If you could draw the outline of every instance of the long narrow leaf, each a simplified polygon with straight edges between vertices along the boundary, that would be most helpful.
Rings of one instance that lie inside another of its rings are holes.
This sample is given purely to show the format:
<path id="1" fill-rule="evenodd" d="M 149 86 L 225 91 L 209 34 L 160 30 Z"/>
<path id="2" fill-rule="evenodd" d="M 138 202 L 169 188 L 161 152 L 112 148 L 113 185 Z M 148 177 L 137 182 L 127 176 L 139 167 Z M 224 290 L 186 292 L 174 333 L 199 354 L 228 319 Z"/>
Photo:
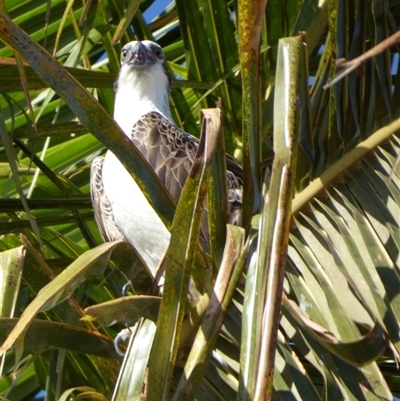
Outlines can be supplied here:
<path id="1" fill-rule="evenodd" d="M 181 328 L 185 307 L 191 270 L 194 259 L 195 250 L 200 230 L 201 218 L 207 191 L 211 158 L 214 153 L 220 128 L 220 115 L 218 109 L 203 110 L 203 134 L 200 141 L 196 158 L 186 182 L 179 202 L 171 233 L 171 239 L 166 258 L 166 270 L 164 291 L 157 323 L 157 329 L 151 355 L 149 369 L 149 381 L 153 384 L 149 389 L 148 399 L 166 399 L 168 395 L 170 382 L 178 348 Z"/>
<path id="2" fill-rule="evenodd" d="M 92 274 L 97 270 L 104 271 L 108 259 L 114 248 L 121 245 L 121 241 L 112 243 L 105 243 L 87 252 L 81 256 L 39 292 L 37 296 L 24 311 L 17 324 L 0 348 L 0 353 L 4 352 L 10 348 L 18 341 L 20 345 L 23 340 L 23 336 L 29 325 L 38 312 L 49 309 L 60 303 L 70 296 L 72 290 L 80 283 L 84 280 L 87 275 Z"/>
<path id="3" fill-rule="evenodd" d="M 199 386 L 205 370 L 225 316 L 243 267 L 243 258 L 238 261 L 243 246 L 244 230 L 234 226 L 228 226 L 228 230 L 226 243 L 224 254 L 210 301 L 204 317 L 197 333 L 177 389 L 173 397 L 173 401 L 183 401 L 194 397 Z"/>

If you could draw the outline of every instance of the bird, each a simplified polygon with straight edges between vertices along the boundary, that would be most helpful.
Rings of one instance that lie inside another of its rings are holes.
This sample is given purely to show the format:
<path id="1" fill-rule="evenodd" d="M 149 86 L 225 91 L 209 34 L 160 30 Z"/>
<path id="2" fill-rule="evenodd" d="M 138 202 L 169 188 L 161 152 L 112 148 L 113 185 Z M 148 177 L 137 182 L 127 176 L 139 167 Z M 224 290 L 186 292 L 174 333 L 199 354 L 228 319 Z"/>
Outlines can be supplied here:
<path id="1" fill-rule="evenodd" d="M 180 129 L 172 119 L 169 103 L 172 81 L 162 49 L 157 43 L 148 40 L 128 42 L 122 49 L 120 60 L 121 64 L 115 85 L 115 95 L 114 118 L 125 134 L 135 145 L 149 163 L 175 201 L 178 202 L 185 182 L 193 163 L 198 145 L 198 139 Z M 170 233 L 148 201 L 133 178 L 114 154 L 109 149 L 104 157 L 98 156 L 92 162 L 90 181 L 90 187 L 95 219 L 104 241 L 114 241 L 121 240 L 129 242 L 137 251 L 147 265 L 154 279 L 159 264 L 169 243 Z M 227 155 L 228 221 L 233 224 L 241 225 L 242 195 L 242 168 L 233 158 Z"/>

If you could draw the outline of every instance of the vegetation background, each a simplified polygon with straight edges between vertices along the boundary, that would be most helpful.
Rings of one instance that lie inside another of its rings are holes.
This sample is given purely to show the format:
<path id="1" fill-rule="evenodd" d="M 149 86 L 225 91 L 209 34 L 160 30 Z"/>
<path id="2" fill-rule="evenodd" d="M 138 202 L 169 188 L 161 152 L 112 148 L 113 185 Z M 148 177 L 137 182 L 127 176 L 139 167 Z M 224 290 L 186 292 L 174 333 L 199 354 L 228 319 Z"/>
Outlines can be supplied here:
<path id="1" fill-rule="evenodd" d="M 322 88 L 337 70 L 336 59 L 353 60 L 398 31 L 400 24 L 400 0 L 350 0 L 188 1 L 178 0 L 166 6 L 150 23 L 142 17 L 156 1 L 63 1 L 2 0 L 0 19 L 0 160 L 1 308 L 0 336 L 3 354 L 0 396 L 13 401 L 30 399 L 45 389 L 45 399 L 137 399 L 210 400 L 391 400 L 400 394 L 399 355 L 400 279 L 400 175 L 398 160 L 400 145 L 400 71 L 398 43 L 363 64 L 332 87 Z M 178 206 L 169 252 L 186 270 L 170 274 L 179 284 L 165 288 L 163 303 L 157 298 L 146 296 L 152 283 L 143 262 L 127 244 L 103 244 L 93 218 L 89 190 L 90 162 L 108 148 L 120 153 L 133 174 L 144 182 L 144 189 L 169 228 L 175 207 L 133 150 L 122 148 L 122 135 L 111 119 L 114 95 L 113 90 L 122 45 L 134 39 L 154 39 L 163 47 L 174 82 L 170 104 L 175 122 L 186 131 L 198 137 L 200 109 L 213 107 L 221 99 L 224 144 L 218 144 L 215 161 L 224 149 L 244 165 L 244 231 L 234 227 L 226 229 L 220 207 L 224 189 L 221 171 L 214 162 L 207 169 L 211 181 L 197 177 Z M 212 187 L 214 203 L 209 203 L 213 237 L 211 258 L 194 249 L 196 220 L 186 218 L 203 206 L 192 201 L 199 188 Z M 126 324 L 132 325 L 140 319 L 123 361 L 114 350 L 113 339 Z M 195 308 L 186 305 L 184 277 L 191 273 L 203 295 Z M 119 297 L 127 276 L 134 283 L 129 298 Z M 81 320 L 86 311 L 97 320 Z M 279 181 L 285 169 L 293 173 Z M 285 148 L 287 134 L 294 144 Z"/>

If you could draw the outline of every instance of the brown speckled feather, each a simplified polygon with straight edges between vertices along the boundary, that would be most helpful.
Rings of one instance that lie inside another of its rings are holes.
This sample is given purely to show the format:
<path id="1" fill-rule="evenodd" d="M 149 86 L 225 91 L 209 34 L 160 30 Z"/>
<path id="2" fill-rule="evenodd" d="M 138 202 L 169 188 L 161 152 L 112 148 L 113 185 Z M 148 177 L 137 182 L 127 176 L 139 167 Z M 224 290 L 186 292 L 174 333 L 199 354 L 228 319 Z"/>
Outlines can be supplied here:
<path id="1" fill-rule="evenodd" d="M 178 201 L 194 160 L 198 144 L 198 140 L 190 135 L 179 129 L 167 119 L 163 117 L 160 113 L 154 111 L 146 114 L 133 126 L 131 133 L 131 140 L 147 160 L 172 196 L 175 201 Z M 229 215 L 229 222 L 233 224 L 241 224 L 242 196 L 242 167 L 232 158 L 227 155 L 227 182 L 229 207 L 228 211 Z"/>
<path id="2" fill-rule="evenodd" d="M 105 241 L 115 241 L 122 240 L 126 241 L 126 239 L 115 223 L 111 206 L 109 201 L 104 191 L 102 174 L 102 170 L 104 161 L 104 157 L 96 157 L 92 163 L 90 175 L 91 198 L 96 222 L 98 226 L 100 233 Z"/>

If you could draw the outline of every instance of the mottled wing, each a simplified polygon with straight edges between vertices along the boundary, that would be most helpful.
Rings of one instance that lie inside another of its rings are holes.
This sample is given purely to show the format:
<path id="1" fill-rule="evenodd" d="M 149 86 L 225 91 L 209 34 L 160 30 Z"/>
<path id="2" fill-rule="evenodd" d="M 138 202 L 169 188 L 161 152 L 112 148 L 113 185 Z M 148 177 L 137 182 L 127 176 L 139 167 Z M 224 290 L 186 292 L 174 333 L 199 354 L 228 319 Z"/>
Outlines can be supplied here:
<path id="1" fill-rule="evenodd" d="M 175 201 L 178 201 L 194 160 L 198 144 L 197 140 L 179 129 L 167 119 L 157 112 L 151 112 L 144 115 L 134 126 L 131 133 L 131 139 L 136 146 L 146 159 L 165 186 Z"/>
<path id="2" fill-rule="evenodd" d="M 122 240 L 126 241 L 126 239 L 115 223 L 112 210 L 111 205 L 104 191 L 102 176 L 102 170 L 104 161 L 104 157 L 98 157 L 93 160 L 91 168 L 90 179 L 90 187 L 92 203 L 96 222 L 103 239 L 108 242 Z"/>
<path id="3" fill-rule="evenodd" d="M 167 119 L 157 112 L 151 112 L 144 115 L 133 127 L 131 134 L 131 139 L 152 167 L 172 196 L 175 201 L 178 201 L 194 160 L 198 145 L 198 140 L 178 128 Z M 229 218 L 228 219 L 230 224 L 241 224 L 242 218 L 242 168 L 234 159 L 227 155 L 227 181 L 229 208 L 228 209 Z"/>

